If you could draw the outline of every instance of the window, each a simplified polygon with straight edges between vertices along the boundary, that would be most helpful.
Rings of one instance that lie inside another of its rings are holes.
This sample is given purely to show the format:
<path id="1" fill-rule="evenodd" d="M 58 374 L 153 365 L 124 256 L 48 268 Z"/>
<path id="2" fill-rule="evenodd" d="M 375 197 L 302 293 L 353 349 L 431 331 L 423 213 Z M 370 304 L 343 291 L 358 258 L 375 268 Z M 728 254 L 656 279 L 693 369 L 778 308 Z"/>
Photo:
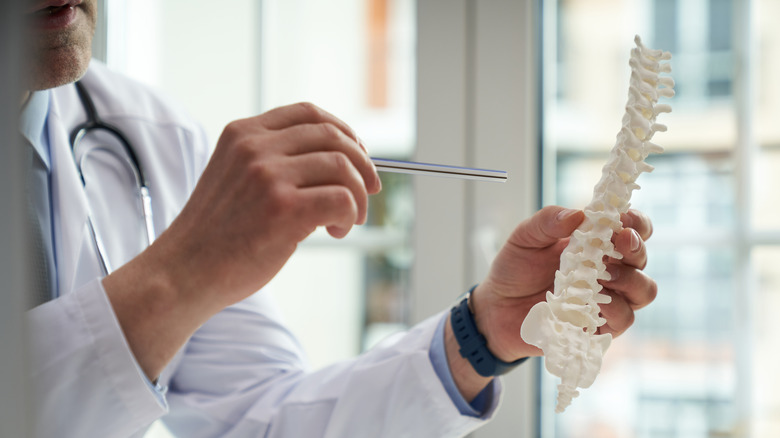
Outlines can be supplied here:
<path id="1" fill-rule="evenodd" d="M 638 312 L 634 327 L 607 350 L 600 376 L 561 416 L 551 414 L 555 382 L 545 375 L 542 396 L 551 404 L 542 408 L 542 436 L 678 437 L 768 437 L 780 434 L 780 422 L 775 414 L 780 402 L 770 389 L 778 384 L 771 370 L 780 355 L 779 331 L 771 316 L 778 295 L 777 268 L 780 258 L 777 184 L 780 92 L 773 80 L 779 71 L 775 54 L 780 35 L 768 16 L 779 13 L 778 3 L 767 0 L 751 2 L 720 0 L 659 0 L 634 2 L 615 0 L 559 1 L 545 11 L 554 17 L 557 53 L 545 53 L 545 77 L 559 77 L 546 95 L 557 97 L 545 101 L 544 147 L 555 164 L 545 163 L 545 169 L 554 169 L 554 183 L 544 187 L 546 201 L 579 208 L 588 203 L 605 157 L 619 128 L 628 85 L 628 56 L 634 34 L 640 34 L 647 46 L 671 51 L 677 95 L 670 102 L 674 112 L 658 118 L 670 131 L 657 134 L 653 141 L 665 147 L 666 153 L 649 158 L 656 171 L 641 176 L 631 204 L 651 215 L 656 229 L 649 242 L 650 260 L 646 272 L 658 281 L 659 296 L 651 306 Z"/>
<path id="2" fill-rule="evenodd" d="M 336 0 L 325 2 L 310 0 L 242 0 L 218 7 L 206 2 L 115 0 L 102 5 L 107 10 L 106 59 L 109 66 L 170 94 L 201 122 L 214 144 L 226 123 L 299 101 L 311 101 L 349 123 L 365 143 L 373 156 L 409 160 L 415 148 L 414 106 L 415 29 L 413 0 Z M 320 229 L 308 238 L 270 285 L 290 326 L 300 340 L 314 368 L 354 356 L 392 332 L 406 328 L 409 321 L 409 273 L 413 259 L 409 237 L 415 213 L 410 175 L 382 174 L 383 191 L 370 199 L 368 224 L 354 229 L 347 238 L 337 241 Z M 165 437 L 168 433 L 157 423 L 147 437 Z"/>
<path id="3" fill-rule="evenodd" d="M 309 0 L 266 0 L 261 7 L 259 74 L 261 111 L 298 101 L 311 101 L 346 121 L 355 129 L 374 157 L 409 159 L 414 149 L 414 2 L 407 0 L 343 0 L 324 2 Z M 394 331 L 402 330 L 409 323 L 408 294 L 412 254 L 408 239 L 414 217 L 411 179 L 408 175 L 382 174 L 383 191 L 370 199 L 368 224 L 355 230 L 343 241 L 336 241 L 322 232 L 315 233 L 300 249 L 271 285 L 282 305 L 286 305 L 288 319 L 302 338 L 302 343 L 317 366 L 353 356 Z M 341 326 L 339 333 L 329 330 Z"/>
<path id="4" fill-rule="evenodd" d="M 732 96 L 733 66 L 734 62 L 732 49 L 733 5 L 731 0 L 696 0 L 692 1 L 670 0 L 653 0 L 651 8 L 651 24 L 654 38 L 658 46 L 675 53 L 675 57 L 678 99 L 689 99 L 710 100 Z M 705 17 L 705 19 L 691 20 L 690 17 Z"/>

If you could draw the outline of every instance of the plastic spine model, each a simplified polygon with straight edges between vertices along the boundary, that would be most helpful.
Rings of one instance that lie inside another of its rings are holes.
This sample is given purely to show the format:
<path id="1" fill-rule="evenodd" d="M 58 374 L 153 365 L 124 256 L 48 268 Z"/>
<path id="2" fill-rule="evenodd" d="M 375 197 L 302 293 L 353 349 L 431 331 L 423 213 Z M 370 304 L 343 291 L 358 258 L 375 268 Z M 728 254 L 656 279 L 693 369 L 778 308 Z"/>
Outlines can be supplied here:
<path id="1" fill-rule="evenodd" d="M 535 304 L 524 321 L 521 330 L 522 340 L 543 350 L 546 370 L 562 379 L 559 385 L 556 412 L 562 412 L 579 393 L 576 388 L 587 388 L 593 383 L 601 368 L 602 357 L 611 342 L 612 334 L 598 334 L 596 330 L 607 321 L 600 316 L 599 304 L 610 303 L 611 297 L 601 293 L 602 287 L 597 280 L 610 280 L 604 260 L 606 256 L 621 260 L 622 255 L 616 251 L 611 241 L 612 235 L 622 229 L 620 215 L 628 210 L 632 191 L 640 187 L 634 182 L 642 172 L 651 172 L 653 167 L 644 162 L 649 153 L 661 153 L 664 149 L 650 141 L 655 132 L 666 131 L 666 126 L 655 123 L 657 114 L 671 112 L 671 106 L 657 103 L 659 97 L 672 97 L 674 82 L 670 77 L 660 77 L 659 73 L 671 73 L 668 61 L 671 57 L 670 53 L 646 48 L 637 35 L 629 63 L 631 70 L 630 86 L 622 126 L 608 160 L 602 171 L 602 177 L 595 187 L 592 201 L 584 208 L 585 220 L 572 235 L 569 243 L 561 255 L 560 268 L 555 275 L 553 292 L 547 292 L 546 301 Z"/>

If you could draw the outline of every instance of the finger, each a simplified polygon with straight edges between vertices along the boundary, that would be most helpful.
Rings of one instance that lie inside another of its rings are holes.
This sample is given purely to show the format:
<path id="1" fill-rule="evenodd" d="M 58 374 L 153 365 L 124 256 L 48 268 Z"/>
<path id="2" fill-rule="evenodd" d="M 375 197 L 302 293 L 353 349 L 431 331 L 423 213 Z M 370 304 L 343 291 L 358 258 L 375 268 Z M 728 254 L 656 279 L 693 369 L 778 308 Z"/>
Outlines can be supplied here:
<path id="1" fill-rule="evenodd" d="M 621 215 L 621 220 L 624 228 L 631 228 L 637 231 L 640 237 L 644 240 L 648 240 L 651 236 L 653 232 L 653 227 L 652 222 L 646 214 L 638 210 L 630 209 Z"/>
<path id="2" fill-rule="evenodd" d="M 279 130 L 302 124 L 313 124 L 328 123 L 333 125 L 343 132 L 347 136 L 355 141 L 357 145 L 360 142 L 358 137 L 352 128 L 346 123 L 330 113 L 311 103 L 306 102 L 302 102 L 276 108 L 264 113 L 257 117 L 258 121 L 265 127 L 272 130 Z"/>
<path id="3" fill-rule="evenodd" d="M 371 160 L 352 138 L 347 136 L 335 126 L 329 123 L 318 123 L 316 124 L 300 124 L 280 130 L 277 144 L 287 155 L 297 155 L 320 151 L 335 151 L 346 155 L 363 178 L 366 187 L 370 194 L 377 193 L 381 188 L 381 182 L 375 167 Z"/>
<path id="4" fill-rule="evenodd" d="M 600 305 L 601 312 L 599 313 L 608 321 L 598 329 L 600 333 L 610 333 L 616 336 L 628 329 L 633 324 L 635 317 L 634 312 L 626 301 L 622 295 L 606 288 L 602 293 L 609 295 L 613 300 L 609 303 Z"/>
<path id="5" fill-rule="evenodd" d="M 304 230 L 324 225 L 331 236 L 338 238 L 346 236 L 357 219 L 358 208 L 350 191 L 342 186 L 320 186 L 301 189 L 297 193 L 298 216 L 302 221 Z"/>
<path id="6" fill-rule="evenodd" d="M 562 207 L 554 206 L 549 206 L 542 209 L 531 217 L 520 224 L 515 230 L 509 241 L 523 248 L 534 249 L 545 248 L 557 243 L 561 239 L 569 237 L 585 217 L 583 212 L 579 210 L 566 209 Z"/>
<path id="7" fill-rule="evenodd" d="M 612 278 L 608 281 L 602 281 L 601 283 L 604 287 L 617 292 L 621 294 L 625 300 L 633 310 L 637 310 L 651 303 L 657 297 L 657 284 L 653 279 L 640 270 L 627 266 L 619 262 L 607 264 L 607 271 Z"/>
<path id="8" fill-rule="evenodd" d="M 346 155 L 339 152 L 315 152 L 286 158 L 293 163 L 288 166 L 296 171 L 290 175 L 293 185 L 303 188 L 330 185 L 339 185 L 348 188 L 351 192 L 358 210 L 356 224 L 364 223 L 367 215 L 368 199 L 368 194 L 361 175 Z"/>
<path id="9" fill-rule="evenodd" d="M 647 253 L 645 244 L 637 231 L 632 228 L 625 228 L 614 235 L 614 245 L 616 250 L 623 255 L 622 263 L 640 269 L 645 269 L 647 262 Z"/>

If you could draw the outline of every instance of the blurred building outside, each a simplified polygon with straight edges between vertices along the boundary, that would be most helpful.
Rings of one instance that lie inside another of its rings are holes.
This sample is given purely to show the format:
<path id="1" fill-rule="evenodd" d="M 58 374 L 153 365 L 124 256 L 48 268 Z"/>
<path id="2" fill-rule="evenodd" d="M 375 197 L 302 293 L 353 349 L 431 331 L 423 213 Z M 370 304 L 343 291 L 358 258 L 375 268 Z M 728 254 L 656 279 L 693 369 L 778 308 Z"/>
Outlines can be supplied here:
<path id="1" fill-rule="evenodd" d="M 646 46 L 672 52 L 672 66 L 677 96 L 666 101 L 674 110 L 657 118 L 670 129 L 656 134 L 652 141 L 664 147 L 666 153 L 648 158 L 656 171 L 640 176 L 632 205 L 648 213 L 655 223 L 647 272 L 657 280 L 660 292 L 654 304 L 638 312 L 634 327 L 623 337 L 616 339 L 606 355 L 602 372 L 593 387 L 584 390 L 565 414 L 546 419 L 547 436 L 574 437 L 780 437 L 780 397 L 771 389 L 780 387 L 775 365 L 780 359 L 780 327 L 773 323 L 774 305 L 780 296 L 778 234 L 780 227 L 780 136 L 780 31 L 773 20 L 780 15 L 780 2 L 765 0 L 746 2 L 723 0 L 570 0 L 545 3 L 555 16 L 554 45 L 544 69 L 554 69 L 545 100 L 545 130 L 548 177 L 544 186 L 547 201 L 580 208 L 588 203 L 606 156 L 615 141 L 627 96 L 629 52 L 634 34 L 640 34 Z"/>

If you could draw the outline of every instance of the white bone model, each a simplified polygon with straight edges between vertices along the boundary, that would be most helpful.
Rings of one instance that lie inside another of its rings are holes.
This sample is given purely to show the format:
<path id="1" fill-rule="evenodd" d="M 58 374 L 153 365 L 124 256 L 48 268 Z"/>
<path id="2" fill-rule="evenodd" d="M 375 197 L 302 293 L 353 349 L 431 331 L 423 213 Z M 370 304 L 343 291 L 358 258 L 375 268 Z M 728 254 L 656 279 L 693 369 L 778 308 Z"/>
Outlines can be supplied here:
<path id="1" fill-rule="evenodd" d="M 657 104 L 658 97 L 674 97 L 674 81 L 669 77 L 659 77 L 659 73 L 671 73 L 668 61 L 671 57 L 670 53 L 646 48 L 637 35 L 629 63 L 631 70 L 630 86 L 622 126 L 608 160 L 602 170 L 602 177 L 595 187 L 592 200 L 584 210 L 586 218 L 573 234 L 568 245 L 561 255 L 560 268 L 555 274 L 554 293 L 547 291 L 546 300 L 533 307 L 522 324 L 521 335 L 524 341 L 543 350 L 546 370 L 562 379 L 558 389 L 556 412 L 562 412 L 579 393 L 576 388 L 587 388 L 593 383 L 601 368 L 602 358 L 612 339 L 611 334 L 597 334 L 597 329 L 607 321 L 600 316 L 599 304 L 609 303 L 612 298 L 599 292 L 603 289 L 597 280 L 610 280 L 604 261 L 605 256 L 621 259 L 623 255 L 616 251 L 611 240 L 612 235 L 622 229 L 620 214 L 628 210 L 632 191 L 640 187 L 634 182 L 641 173 L 653 171 L 653 167 L 644 161 L 650 153 L 663 153 L 663 148 L 649 141 L 657 131 L 666 131 L 666 126 L 655 123 L 656 115 L 672 111 L 669 105 Z"/>

